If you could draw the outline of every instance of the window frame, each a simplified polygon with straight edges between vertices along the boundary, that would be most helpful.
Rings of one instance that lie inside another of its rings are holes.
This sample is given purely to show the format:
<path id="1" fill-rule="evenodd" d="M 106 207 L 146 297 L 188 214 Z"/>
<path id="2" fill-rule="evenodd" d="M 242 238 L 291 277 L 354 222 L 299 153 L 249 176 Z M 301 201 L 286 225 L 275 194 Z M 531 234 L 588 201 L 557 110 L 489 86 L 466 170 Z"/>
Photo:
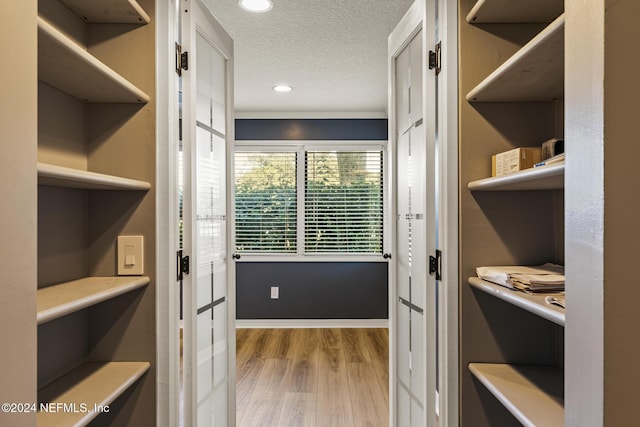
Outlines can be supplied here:
<path id="1" fill-rule="evenodd" d="M 234 152 L 235 159 L 235 152 L 296 152 L 296 167 L 297 221 L 296 246 L 297 250 L 296 254 L 276 253 L 267 254 L 245 253 L 238 253 L 242 256 L 238 261 L 261 262 L 289 262 L 294 261 L 317 262 L 367 262 L 384 260 L 382 255 L 389 252 L 389 241 L 390 225 L 389 218 L 390 206 L 389 199 L 390 177 L 388 144 L 387 140 L 361 141 L 338 140 L 334 141 L 303 141 L 299 140 L 283 141 L 243 141 L 235 141 Z M 382 253 L 378 254 L 340 253 L 305 253 L 305 152 L 310 151 L 378 151 L 382 152 L 383 169 L 382 174 L 383 207 L 382 211 L 383 219 Z M 235 247 L 235 202 L 233 209 L 234 219 L 234 249 Z M 234 178 L 233 197 L 235 201 L 235 174 Z"/>

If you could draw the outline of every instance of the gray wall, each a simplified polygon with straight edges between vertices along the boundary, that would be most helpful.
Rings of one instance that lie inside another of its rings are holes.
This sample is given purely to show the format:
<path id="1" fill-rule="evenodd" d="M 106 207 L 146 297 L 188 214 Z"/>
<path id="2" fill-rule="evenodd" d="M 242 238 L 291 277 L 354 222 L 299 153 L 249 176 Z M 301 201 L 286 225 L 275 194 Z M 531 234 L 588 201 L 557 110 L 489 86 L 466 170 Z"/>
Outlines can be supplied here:
<path id="1" fill-rule="evenodd" d="M 388 264 L 384 262 L 240 262 L 236 264 L 237 319 L 386 319 L 388 315 Z M 279 286 L 279 299 L 270 299 L 270 286 Z"/>
<path id="2" fill-rule="evenodd" d="M 388 319 L 388 262 L 252 262 L 242 260 L 236 263 L 236 315 L 238 319 Z M 236 140 L 263 141 L 267 144 L 279 140 L 342 140 L 346 141 L 367 140 L 387 141 L 387 119 L 237 119 L 235 123 Z M 280 298 L 274 301 L 270 298 L 270 286 L 280 286 Z"/>

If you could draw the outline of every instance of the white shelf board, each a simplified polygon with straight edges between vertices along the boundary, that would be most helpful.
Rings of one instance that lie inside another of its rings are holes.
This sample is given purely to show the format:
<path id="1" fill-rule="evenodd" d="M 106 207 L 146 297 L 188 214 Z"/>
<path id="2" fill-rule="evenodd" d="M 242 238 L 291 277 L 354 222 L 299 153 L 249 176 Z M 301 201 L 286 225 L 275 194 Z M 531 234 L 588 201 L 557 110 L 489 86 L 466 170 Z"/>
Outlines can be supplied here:
<path id="1" fill-rule="evenodd" d="M 470 363 L 468 368 L 476 378 L 525 426 L 543 426 L 547 427 L 564 426 L 563 370 L 559 368 L 546 366 Z"/>
<path id="2" fill-rule="evenodd" d="M 555 100 L 564 96 L 564 25 L 565 19 L 563 14 L 554 21 L 467 94 L 466 98 L 467 102 L 538 102 Z"/>
<path id="3" fill-rule="evenodd" d="M 131 190 L 146 191 L 152 188 L 148 182 L 92 172 L 43 163 L 38 163 L 38 183 L 42 185 L 97 190 Z"/>
<path id="4" fill-rule="evenodd" d="M 468 183 L 468 189 L 472 191 L 509 191 L 532 190 L 555 190 L 564 189 L 564 173 L 565 167 L 564 162 L 527 169 L 507 175 L 489 178 L 473 181 Z"/>
<path id="5" fill-rule="evenodd" d="M 105 406 L 109 405 L 149 370 L 150 364 L 146 362 L 92 362 L 84 364 L 40 390 L 38 394 L 38 401 L 46 403 L 55 402 L 70 404 L 75 403 L 77 411 L 37 412 L 37 427 L 50 426 L 86 426 L 101 413 L 92 411 L 95 405 Z M 88 412 L 81 411 L 81 404 L 86 404 Z"/>
<path id="6" fill-rule="evenodd" d="M 470 277 L 467 282 L 473 287 L 479 290 L 516 306 L 561 326 L 565 326 L 565 309 L 545 302 L 545 297 L 551 294 L 546 293 L 544 294 L 530 294 L 517 290 L 510 289 L 500 285 L 485 281 L 477 277 Z"/>
<path id="7" fill-rule="evenodd" d="M 59 0 L 86 22 L 95 23 L 120 23 L 145 24 L 150 22 L 150 17 L 138 3 L 136 0 Z"/>
<path id="8" fill-rule="evenodd" d="M 150 281 L 149 277 L 142 276 L 122 277 L 89 277 L 42 288 L 37 291 L 37 323 L 42 324 L 55 319 L 80 310 L 142 287 L 147 285 Z"/>
<path id="9" fill-rule="evenodd" d="M 93 56 L 85 49 L 80 46 L 42 18 L 38 16 L 38 79 L 60 90 L 85 102 L 94 103 L 145 103 L 149 102 L 149 96 L 126 79 Z"/>
<path id="10" fill-rule="evenodd" d="M 564 5 L 564 0 L 478 0 L 466 18 L 467 22 L 475 24 L 498 23 L 539 23 L 550 22 L 563 13 Z"/>

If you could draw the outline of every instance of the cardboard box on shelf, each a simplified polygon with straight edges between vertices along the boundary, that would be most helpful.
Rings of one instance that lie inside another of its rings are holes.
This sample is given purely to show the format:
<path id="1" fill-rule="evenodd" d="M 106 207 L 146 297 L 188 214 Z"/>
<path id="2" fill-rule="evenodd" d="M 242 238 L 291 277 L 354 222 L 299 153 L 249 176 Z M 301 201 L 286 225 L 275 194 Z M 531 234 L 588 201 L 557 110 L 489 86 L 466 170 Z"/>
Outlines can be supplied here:
<path id="1" fill-rule="evenodd" d="M 541 160 L 541 147 L 525 147 L 523 148 L 517 148 L 501 153 L 492 156 L 492 177 L 500 176 L 509 174 L 532 167 Z"/>

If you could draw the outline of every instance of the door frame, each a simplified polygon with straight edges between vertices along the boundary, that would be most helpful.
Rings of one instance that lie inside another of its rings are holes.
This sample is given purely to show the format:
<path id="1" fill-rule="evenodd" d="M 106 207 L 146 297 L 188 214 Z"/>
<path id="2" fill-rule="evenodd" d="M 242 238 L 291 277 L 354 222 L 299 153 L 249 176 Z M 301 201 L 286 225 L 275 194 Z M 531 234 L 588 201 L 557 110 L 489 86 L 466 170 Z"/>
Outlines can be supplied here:
<path id="1" fill-rule="evenodd" d="M 178 82 L 176 71 L 175 43 L 179 24 L 178 7 L 180 0 L 156 0 L 156 122 L 156 272 L 157 281 L 156 285 L 157 389 L 156 421 L 158 425 L 176 427 L 180 426 L 180 346 L 179 333 L 181 324 L 180 319 L 180 289 L 176 269 L 176 253 L 178 246 L 178 222 L 179 214 L 177 205 L 178 195 L 178 167 L 179 115 Z"/>
<path id="2" fill-rule="evenodd" d="M 179 86 L 176 70 L 176 55 L 175 44 L 179 40 L 181 9 L 186 3 L 196 3 L 208 13 L 208 8 L 199 0 L 156 0 L 156 116 L 156 202 L 157 208 L 156 248 L 158 282 L 156 287 L 157 383 L 157 425 L 179 426 L 181 398 L 180 389 L 180 291 L 176 268 L 176 254 L 179 245 L 178 236 L 179 211 L 178 206 L 178 155 L 180 131 L 179 114 L 180 107 Z M 235 425 L 235 285 L 235 265 L 231 257 L 234 241 L 233 201 L 232 180 L 227 180 L 227 265 L 228 369 L 228 403 L 229 425 Z M 232 78 L 226 81 L 226 112 L 227 176 L 233 176 L 234 124 L 234 87 Z M 227 76 L 234 76 L 233 53 L 233 41 L 225 48 Z M 211 17 L 215 32 L 226 35 L 224 29 Z"/>
<path id="3" fill-rule="evenodd" d="M 435 29 L 435 39 L 442 43 L 441 71 L 437 78 L 438 98 L 437 142 L 438 167 L 443 173 L 439 174 L 438 190 L 441 195 L 441 203 L 439 207 L 440 220 L 438 227 L 441 249 L 445 255 L 442 260 L 442 297 L 438 302 L 439 313 L 441 313 L 438 333 L 441 338 L 440 352 L 438 356 L 440 365 L 440 426 L 459 426 L 459 290 L 462 285 L 459 270 L 459 178 L 458 90 L 458 0 L 437 0 L 438 24 Z"/>

